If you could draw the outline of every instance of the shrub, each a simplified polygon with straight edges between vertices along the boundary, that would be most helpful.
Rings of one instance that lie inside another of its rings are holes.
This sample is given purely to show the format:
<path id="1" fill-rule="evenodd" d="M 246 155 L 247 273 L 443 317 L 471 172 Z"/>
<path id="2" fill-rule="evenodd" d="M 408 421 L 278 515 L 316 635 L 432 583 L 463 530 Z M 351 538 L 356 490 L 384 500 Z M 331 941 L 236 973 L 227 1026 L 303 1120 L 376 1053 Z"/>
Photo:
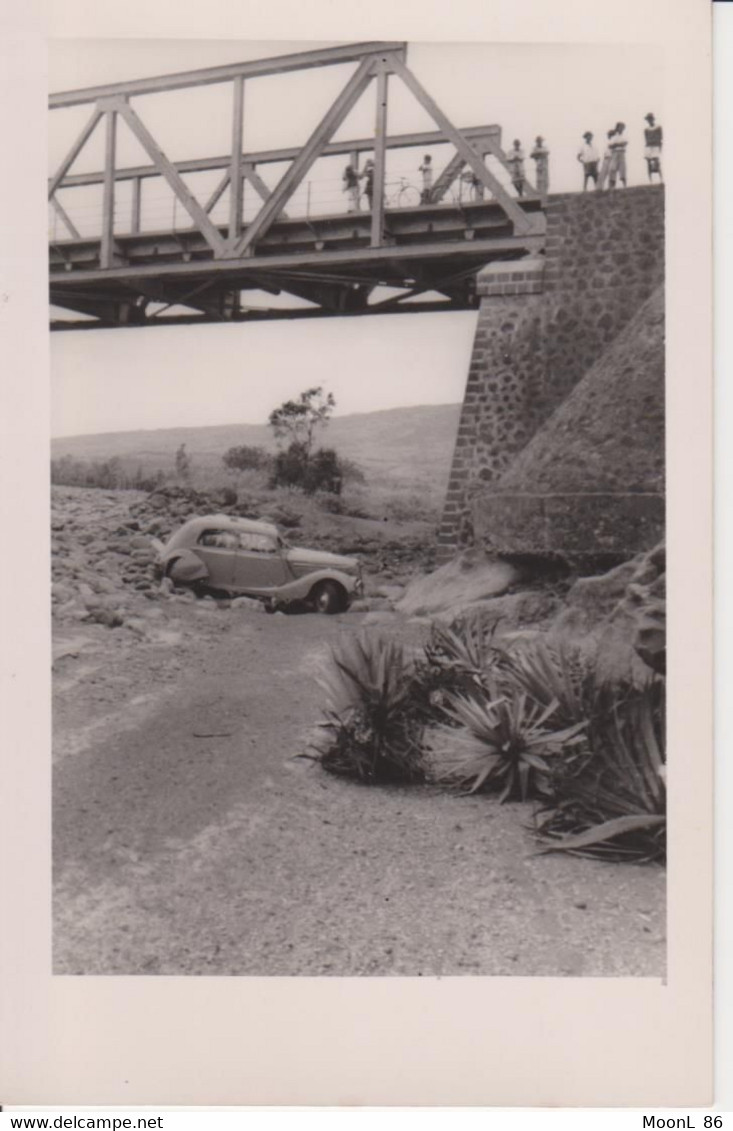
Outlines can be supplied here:
<path id="1" fill-rule="evenodd" d="M 367 481 L 365 473 L 359 465 L 354 461 L 341 456 L 338 459 L 340 474 L 344 484 L 359 485 L 364 485 Z"/>
<path id="2" fill-rule="evenodd" d="M 310 457 L 306 468 L 303 486 L 307 494 L 313 494 L 320 491 L 336 495 L 340 495 L 343 483 L 343 477 L 338 456 L 334 449 L 320 448 Z"/>
<path id="3" fill-rule="evenodd" d="M 277 487 L 303 487 L 308 463 L 308 453 L 304 445 L 294 441 L 285 450 L 278 452 L 273 461 L 272 471 L 269 482 L 269 486 L 272 490 Z"/>
<path id="4" fill-rule="evenodd" d="M 222 461 L 227 468 L 233 471 L 260 470 L 269 469 L 273 461 L 271 454 L 260 446 L 243 445 L 230 448 L 222 457 Z"/>
<path id="5" fill-rule="evenodd" d="M 500 789 L 500 802 L 541 796 L 549 794 L 551 772 L 550 759 L 577 742 L 585 722 L 559 729 L 551 723 L 557 707 L 556 701 L 542 707 L 525 693 L 503 694 L 497 680 L 486 676 L 488 687 L 480 691 L 478 697 L 450 696 L 446 709 L 458 725 L 464 728 L 473 741 L 462 748 L 452 742 L 438 758 L 433 771 L 434 780 L 458 786 L 474 793 L 481 789 Z"/>
<path id="6" fill-rule="evenodd" d="M 191 477 L 191 461 L 190 457 L 186 451 L 185 443 L 180 445 L 175 454 L 175 471 L 177 478 L 187 484 Z"/>
<path id="7" fill-rule="evenodd" d="M 320 724 L 321 738 L 314 746 L 316 760 L 331 773 L 355 778 L 366 783 L 424 781 L 425 771 L 421 742 L 422 724 L 415 706 L 415 665 L 400 643 L 377 636 L 361 634 L 334 647 L 319 681 L 327 696 L 325 721 Z"/>
<path id="8" fill-rule="evenodd" d="M 496 674 L 504 654 L 495 641 L 496 622 L 487 618 L 484 613 L 474 613 L 458 620 L 450 627 L 434 621 L 424 651 L 424 659 L 418 662 L 419 683 L 424 712 L 435 721 L 450 723 L 454 717 L 444 710 L 450 696 L 480 694 L 486 687 L 486 676 L 492 672 Z"/>
<path id="9" fill-rule="evenodd" d="M 641 690 L 629 680 L 602 683 L 597 677 L 595 656 L 583 654 L 569 643 L 542 639 L 506 641 L 496 635 L 496 624 L 476 613 L 447 627 L 434 624 L 424 650 L 415 658 L 393 640 L 367 635 L 349 639 L 334 649 L 321 681 L 328 697 L 316 758 L 326 770 L 366 782 L 433 782 L 474 792 L 496 790 L 500 801 L 537 799 L 541 804 L 535 828 L 542 852 L 560 851 L 615 860 L 664 860 L 666 836 L 666 798 L 664 745 L 665 679 L 656 675 Z"/>
<path id="10" fill-rule="evenodd" d="M 622 695 L 618 686 L 605 688 L 589 727 L 590 754 L 575 771 L 561 774 L 554 784 L 554 800 L 546 809 L 538 827 L 543 852 L 560 851 L 617 860 L 664 860 L 666 848 L 665 683 L 657 676 L 641 689 L 628 687 Z"/>
<path id="11" fill-rule="evenodd" d="M 559 638 L 550 643 L 540 636 L 506 648 L 503 653 L 504 683 L 525 692 L 538 704 L 545 707 L 555 703 L 554 722 L 563 725 L 571 725 L 586 720 L 592 711 L 596 685 L 594 665 L 580 656 L 565 639 Z"/>
<path id="12" fill-rule="evenodd" d="M 130 490 L 153 491 L 166 479 L 161 470 L 145 474 L 139 465 L 133 475 L 126 470 L 120 459 L 116 457 L 103 461 L 96 460 L 92 461 L 78 460 L 69 455 L 51 461 L 51 483 L 59 485 L 97 488 L 107 490 Z"/>
<path id="13" fill-rule="evenodd" d="M 295 441 L 275 456 L 269 484 L 271 489 L 282 486 L 299 488 L 309 495 L 321 491 L 337 495 L 341 493 L 343 478 L 340 462 L 336 450 L 321 448 L 311 453 L 305 444 Z"/>

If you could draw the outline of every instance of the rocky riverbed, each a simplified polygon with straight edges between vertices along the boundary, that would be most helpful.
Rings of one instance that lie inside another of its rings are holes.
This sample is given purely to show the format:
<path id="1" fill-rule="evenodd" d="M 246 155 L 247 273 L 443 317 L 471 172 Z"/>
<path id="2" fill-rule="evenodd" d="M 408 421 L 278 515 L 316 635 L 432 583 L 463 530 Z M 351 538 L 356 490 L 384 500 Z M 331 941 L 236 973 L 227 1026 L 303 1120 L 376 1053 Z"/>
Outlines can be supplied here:
<path id="1" fill-rule="evenodd" d="M 664 975 L 664 870 L 533 855 L 531 805 L 499 805 L 491 797 L 464 797 L 427 787 L 371 789 L 331 777 L 301 758 L 322 709 L 316 674 L 331 644 L 370 623 L 417 643 L 426 632 L 425 618 L 394 611 L 416 564 L 389 549 L 400 531 L 350 528 L 349 537 L 373 542 L 366 605 L 336 617 L 264 615 L 254 603 L 202 600 L 153 581 L 154 543 L 185 517 L 172 506 L 132 493 L 55 489 L 53 502 L 55 971 L 70 974 L 441 975 Z M 323 523 L 322 538 L 337 538 L 336 524 Z M 301 540 L 313 545 L 312 529 Z"/>

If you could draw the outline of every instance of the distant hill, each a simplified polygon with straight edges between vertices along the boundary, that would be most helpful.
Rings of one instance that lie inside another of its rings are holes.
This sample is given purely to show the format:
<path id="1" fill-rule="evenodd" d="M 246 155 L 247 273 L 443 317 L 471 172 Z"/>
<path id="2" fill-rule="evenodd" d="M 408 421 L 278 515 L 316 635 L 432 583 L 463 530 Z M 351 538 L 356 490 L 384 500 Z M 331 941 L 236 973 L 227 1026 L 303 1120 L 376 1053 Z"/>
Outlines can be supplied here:
<path id="1" fill-rule="evenodd" d="M 398 482 L 408 486 L 428 482 L 433 486 L 444 486 L 447 482 L 461 405 L 448 405 L 407 407 L 333 418 L 320 435 L 320 444 L 334 448 L 343 456 L 355 461 L 374 483 Z M 216 426 L 135 431 L 66 437 L 52 440 L 51 453 L 54 459 L 67 455 L 84 460 L 106 460 L 116 457 L 132 469 L 141 467 L 145 473 L 172 469 L 176 450 L 184 443 L 194 466 L 201 471 L 221 470 L 221 456 L 231 447 L 246 444 L 276 450 L 271 431 L 266 425 L 228 424 Z"/>

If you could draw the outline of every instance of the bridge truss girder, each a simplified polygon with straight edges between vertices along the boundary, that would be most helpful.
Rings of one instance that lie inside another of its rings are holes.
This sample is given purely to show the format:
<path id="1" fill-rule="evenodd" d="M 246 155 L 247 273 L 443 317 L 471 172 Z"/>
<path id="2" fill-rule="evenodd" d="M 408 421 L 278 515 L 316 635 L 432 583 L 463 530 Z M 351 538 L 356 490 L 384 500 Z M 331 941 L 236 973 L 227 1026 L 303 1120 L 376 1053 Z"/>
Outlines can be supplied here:
<path id="1" fill-rule="evenodd" d="M 405 44 L 378 43 L 349 46 L 52 95 L 51 109 L 92 103 L 92 114 L 49 183 L 48 198 L 70 237 L 50 245 L 52 303 L 98 319 L 99 325 L 148 324 L 151 305 L 192 310 L 195 318 L 209 320 L 288 316 L 288 312 L 242 309 L 242 293 L 254 289 L 288 293 L 312 303 L 321 314 L 396 310 L 429 291 L 438 291 L 453 304 L 472 304 L 472 274 L 491 259 L 516 257 L 536 249 L 545 226 L 537 195 L 530 185 L 520 205 L 484 163 L 490 154 L 508 169 L 496 125 L 458 131 L 405 64 Z M 245 82 L 257 76 L 354 61 L 358 66 L 301 148 L 252 154 L 242 150 L 242 131 Z M 232 150 L 227 156 L 173 163 L 128 100 L 136 95 L 232 81 Z M 366 150 L 374 153 L 375 173 L 370 211 L 358 215 L 290 218 L 284 208 L 318 157 L 347 153 L 356 158 Z M 385 155 L 388 148 L 449 142 L 456 148 L 422 207 L 389 211 L 385 197 Z M 148 177 L 162 177 L 191 220 L 190 229 L 143 234 L 140 219 L 142 183 Z M 388 80 L 395 77 L 403 82 L 439 127 L 435 132 L 388 137 Z M 82 238 L 57 194 L 92 183 L 103 186 L 102 228 L 98 237 Z M 377 95 L 374 137 L 342 142 L 332 138 L 358 100 L 375 80 Z M 70 169 L 101 122 L 105 128 L 105 167 L 97 173 L 72 174 Z M 145 151 L 151 165 L 119 170 L 115 161 L 118 124 L 126 125 Z M 448 208 L 441 203 L 450 186 L 467 166 L 480 190 L 473 207 Z M 133 181 L 130 233 L 120 233 L 115 224 L 115 189 L 121 180 Z M 222 169 L 222 179 L 202 204 L 183 180 L 186 173 Z M 255 189 L 262 204 L 248 225 L 241 219 L 244 182 Z M 257 166 L 280 161 L 290 164 L 272 190 L 257 172 Z M 230 215 L 226 227 L 212 223 L 210 211 L 228 190 Z M 370 304 L 370 295 L 378 286 L 397 286 L 405 293 Z M 430 250 L 436 239 L 458 245 Z"/>

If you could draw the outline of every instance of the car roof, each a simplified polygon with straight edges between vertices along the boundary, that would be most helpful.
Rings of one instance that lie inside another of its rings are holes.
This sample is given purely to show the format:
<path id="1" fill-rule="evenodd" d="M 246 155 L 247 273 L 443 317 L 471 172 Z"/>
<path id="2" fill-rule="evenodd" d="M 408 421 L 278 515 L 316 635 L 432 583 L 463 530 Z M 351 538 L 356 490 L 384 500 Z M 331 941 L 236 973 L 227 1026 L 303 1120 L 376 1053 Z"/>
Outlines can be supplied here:
<path id="1" fill-rule="evenodd" d="M 199 531 L 209 528 L 214 525 L 221 529 L 228 529 L 233 531 L 265 534 L 276 538 L 279 532 L 276 525 L 264 521 L 252 520 L 228 514 L 214 514 L 194 518 L 187 521 L 184 526 L 187 531 Z"/>

